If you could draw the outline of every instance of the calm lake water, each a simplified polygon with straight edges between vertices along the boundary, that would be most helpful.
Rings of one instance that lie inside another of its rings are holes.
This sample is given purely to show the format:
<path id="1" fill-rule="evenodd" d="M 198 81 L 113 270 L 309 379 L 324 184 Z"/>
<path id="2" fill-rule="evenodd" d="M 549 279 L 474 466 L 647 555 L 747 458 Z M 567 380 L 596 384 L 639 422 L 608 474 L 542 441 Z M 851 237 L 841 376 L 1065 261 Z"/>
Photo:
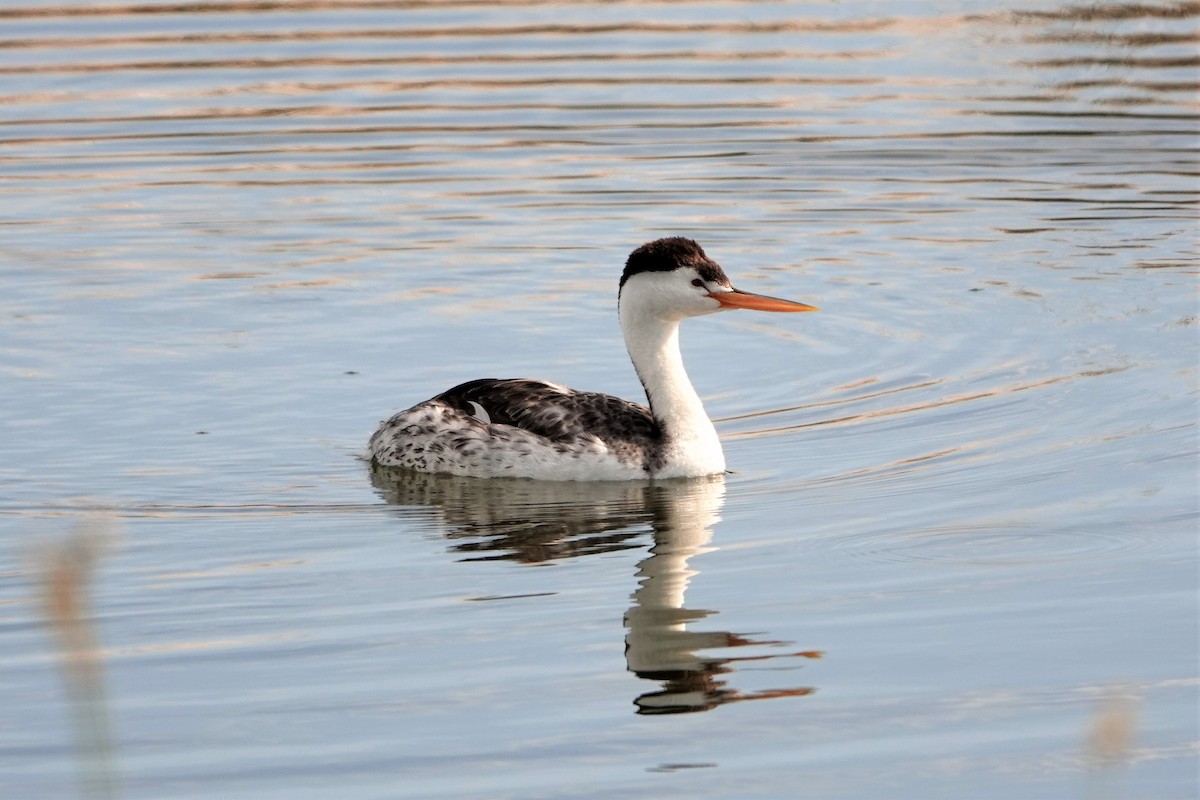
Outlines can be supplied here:
<path id="1" fill-rule="evenodd" d="M 169 798 L 1196 798 L 1198 693 L 1197 521 L 1198 7 L 1197 3 L 940 2 L 249 2 L 14 1 L 0 7 L 0 790 L 2 798 Z M 691 235 L 744 288 L 817 304 L 818 315 L 725 314 L 684 325 L 684 358 L 724 440 L 730 475 L 688 483 L 543 485 L 375 473 L 357 457 L 378 420 L 467 378 L 530 376 L 639 399 L 615 319 L 616 282 L 628 251 L 650 238 Z M 110 530 L 89 589 L 104 696 L 74 703 L 63 678 L 77 675 L 45 623 L 38 585 L 43 548 L 78 528 Z"/>

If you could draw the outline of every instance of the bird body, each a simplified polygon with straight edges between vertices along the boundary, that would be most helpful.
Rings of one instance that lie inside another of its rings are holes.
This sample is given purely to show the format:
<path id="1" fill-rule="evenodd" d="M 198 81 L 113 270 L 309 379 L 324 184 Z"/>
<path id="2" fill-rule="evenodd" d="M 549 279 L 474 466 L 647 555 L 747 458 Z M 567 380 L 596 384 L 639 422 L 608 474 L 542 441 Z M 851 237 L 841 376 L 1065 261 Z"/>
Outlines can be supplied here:
<path id="1" fill-rule="evenodd" d="M 733 308 L 753 308 L 770 311 L 811 311 L 813 306 L 733 290 L 723 271 L 691 240 L 674 237 L 645 244 L 631 253 L 620 281 L 618 311 L 627 349 L 646 392 L 649 408 L 605 394 L 573 390 L 550 382 L 528 379 L 481 379 L 462 384 L 384 420 L 367 445 L 372 460 L 383 465 L 485 478 L 516 477 L 550 480 L 623 480 L 704 476 L 725 472 L 725 462 L 718 436 L 686 374 L 678 344 L 678 326 L 683 319 Z"/>

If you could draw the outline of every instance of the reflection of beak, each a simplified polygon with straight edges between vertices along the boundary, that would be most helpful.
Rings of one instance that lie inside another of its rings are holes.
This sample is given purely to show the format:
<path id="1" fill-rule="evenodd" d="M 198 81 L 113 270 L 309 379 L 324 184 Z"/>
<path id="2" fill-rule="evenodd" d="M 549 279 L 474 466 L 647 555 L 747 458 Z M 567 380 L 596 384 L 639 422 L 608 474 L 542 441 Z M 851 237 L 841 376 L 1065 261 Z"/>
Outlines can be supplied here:
<path id="1" fill-rule="evenodd" d="M 710 292 L 709 297 L 716 299 L 724 308 L 736 308 L 775 312 L 803 312 L 820 310 L 817 307 L 797 302 L 762 295 L 733 290 L 726 292 Z"/>

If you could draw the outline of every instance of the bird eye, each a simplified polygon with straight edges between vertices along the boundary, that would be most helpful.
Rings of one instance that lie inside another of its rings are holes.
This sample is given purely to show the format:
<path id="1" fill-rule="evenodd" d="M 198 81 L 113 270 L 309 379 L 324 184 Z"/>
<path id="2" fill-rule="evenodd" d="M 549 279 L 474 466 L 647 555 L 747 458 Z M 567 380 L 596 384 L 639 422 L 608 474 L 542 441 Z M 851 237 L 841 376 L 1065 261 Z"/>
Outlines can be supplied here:
<path id="1" fill-rule="evenodd" d="M 704 287 L 704 282 L 698 278 L 691 281 L 691 285 L 698 287 Z"/>

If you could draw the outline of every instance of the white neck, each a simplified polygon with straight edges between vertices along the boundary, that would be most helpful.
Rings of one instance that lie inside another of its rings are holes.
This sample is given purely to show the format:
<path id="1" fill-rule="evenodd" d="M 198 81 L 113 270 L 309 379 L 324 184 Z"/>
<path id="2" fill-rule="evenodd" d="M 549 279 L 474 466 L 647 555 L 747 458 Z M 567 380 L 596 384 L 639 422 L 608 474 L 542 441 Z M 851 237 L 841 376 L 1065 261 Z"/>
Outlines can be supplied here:
<path id="1" fill-rule="evenodd" d="M 655 477 L 690 477 L 723 473 L 726 466 L 716 431 L 685 371 L 678 340 L 680 317 L 663 315 L 631 293 L 631 297 L 622 297 L 619 306 L 620 321 L 628 352 L 646 392 L 652 414 L 665 433 L 667 464 Z"/>

